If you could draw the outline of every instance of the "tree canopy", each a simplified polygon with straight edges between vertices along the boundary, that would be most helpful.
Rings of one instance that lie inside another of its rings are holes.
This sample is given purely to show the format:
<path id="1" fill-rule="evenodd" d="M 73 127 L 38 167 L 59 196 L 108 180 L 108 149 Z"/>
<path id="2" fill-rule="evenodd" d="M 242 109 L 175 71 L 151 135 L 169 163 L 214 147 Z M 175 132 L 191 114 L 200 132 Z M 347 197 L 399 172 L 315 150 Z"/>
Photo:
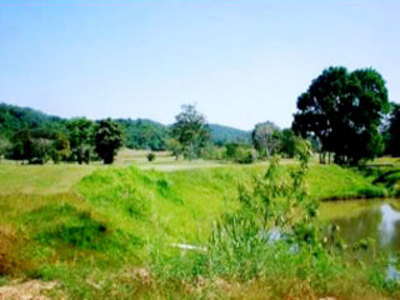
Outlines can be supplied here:
<path id="1" fill-rule="evenodd" d="M 94 136 L 95 146 L 95 150 L 100 158 L 102 159 L 105 164 L 109 164 L 113 163 L 115 157 L 118 149 L 122 146 L 123 142 L 123 137 L 122 132 L 117 123 L 109 119 L 105 120 L 101 120 L 97 126 L 95 132 Z"/>
<path id="2" fill-rule="evenodd" d="M 299 96 L 297 102 L 298 111 L 294 116 L 292 127 L 294 131 L 305 137 L 314 136 L 320 140 L 323 152 L 331 152 L 335 154 L 335 162 L 342 164 L 356 164 L 362 159 L 370 159 L 383 152 L 383 140 L 379 130 L 382 117 L 388 109 L 388 94 L 384 80 L 378 72 L 372 69 L 362 69 L 349 72 L 343 67 L 330 67 L 322 72 L 320 76 L 313 80 L 308 90 Z"/>
<path id="3" fill-rule="evenodd" d="M 197 108 L 193 105 L 182 105 L 182 112 L 176 116 L 176 121 L 172 127 L 172 134 L 175 139 L 179 144 L 180 148 L 180 152 L 187 158 L 191 159 L 200 156 L 202 149 L 206 146 L 210 139 L 210 131 L 209 127 L 206 123 L 205 117 L 195 109 Z"/>
<path id="4" fill-rule="evenodd" d="M 276 151 L 279 147 L 279 128 L 273 123 L 268 121 L 266 122 L 257 124 L 254 129 L 252 133 L 252 138 L 253 144 L 255 148 L 260 154 L 260 155 L 264 157 L 268 157 Z"/>

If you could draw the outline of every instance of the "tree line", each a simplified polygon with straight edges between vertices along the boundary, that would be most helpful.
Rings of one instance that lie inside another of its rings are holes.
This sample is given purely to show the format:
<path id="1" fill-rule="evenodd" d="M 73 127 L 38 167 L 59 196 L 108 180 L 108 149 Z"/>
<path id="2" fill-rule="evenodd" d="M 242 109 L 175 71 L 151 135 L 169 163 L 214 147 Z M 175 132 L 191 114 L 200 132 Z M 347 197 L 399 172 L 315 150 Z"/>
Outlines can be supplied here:
<path id="1" fill-rule="evenodd" d="M 275 154 L 280 154 L 287 157 L 294 157 L 302 139 L 309 139 L 315 151 L 319 153 L 321 163 L 330 162 L 331 156 L 334 162 L 341 165 L 357 165 L 384 154 L 395 156 L 400 156 L 400 105 L 389 101 L 384 78 L 373 68 L 360 69 L 350 72 L 344 67 L 329 67 L 313 80 L 307 91 L 301 94 L 297 100 L 297 108 L 291 128 L 280 131 L 278 127 L 270 122 L 257 124 L 252 132 L 253 149 L 248 146 L 237 143 L 230 143 L 226 145 L 224 155 L 232 158 L 239 162 L 252 162 L 258 157 L 268 157 Z M 209 132 L 203 115 L 197 113 L 194 106 L 184 106 L 182 113 L 177 116 L 172 132 L 178 137 L 176 147 L 185 157 L 190 158 L 206 153 Z"/>
<path id="2" fill-rule="evenodd" d="M 123 136 L 118 124 L 109 119 L 94 122 L 84 118 L 75 118 L 67 121 L 64 128 L 27 128 L 16 131 L 8 140 L 3 137 L 0 140 L 0 152 L 8 159 L 25 161 L 31 164 L 43 164 L 50 160 L 56 163 L 63 161 L 77 162 L 80 164 L 100 159 L 106 164 L 111 164 L 113 161 L 118 149 L 123 145 Z"/>
<path id="3" fill-rule="evenodd" d="M 383 154 L 400 156 L 400 105 L 388 101 L 388 94 L 383 77 L 374 69 L 362 69 L 349 72 L 345 67 L 331 67 L 324 70 L 297 99 L 297 108 L 291 128 L 282 130 L 272 122 L 258 123 L 251 133 L 217 125 L 208 124 L 204 115 L 196 110 L 195 105 L 183 105 L 173 125 L 166 126 L 150 120 L 142 119 L 136 120 L 124 119 L 93 121 L 83 118 L 64 119 L 48 116 L 35 110 L 0 104 L 0 157 L 36 163 L 44 163 L 51 159 L 56 163 L 63 161 L 77 162 L 81 164 L 100 159 L 107 164 L 112 163 L 118 149 L 124 145 L 133 149 L 148 149 L 153 151 L 168 150 L 177 158 L 193 159 L 200 158 L 235 160 L 240 163 L 250 163 L 259 158 L 265 158 L 277 154 L 290 158 L 295 156 L 302 139 L 309 139 L 315 152 L 319 152 L 321 163 L 332 160 L 336 163 L 344 165 L 354 165 Z M 219 138 L 214 137 L 217 131 Z M 153 153 L 151 160 L 156 159 Z"/>

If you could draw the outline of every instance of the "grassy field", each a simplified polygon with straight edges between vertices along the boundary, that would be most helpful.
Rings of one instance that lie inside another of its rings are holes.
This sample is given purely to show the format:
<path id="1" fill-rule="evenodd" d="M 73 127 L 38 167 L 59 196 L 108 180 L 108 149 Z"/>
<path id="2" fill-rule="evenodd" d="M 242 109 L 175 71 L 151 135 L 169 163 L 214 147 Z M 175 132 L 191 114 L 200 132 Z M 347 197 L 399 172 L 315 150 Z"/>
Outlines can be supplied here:
<path id="1" fill-rule="evenodd" d="M 145 162 L 145 152 L 141 157 L 133 159 L 137 167 L 128 166 L 132 160 L 129 155 L 118 158 L 120 166 L 106 167 L 95 165 L 84 166 L 70 165 L 22 166 L 13 164 L 0 164 L 0 283 L 8 287 L 20 284 L 15 279 L 31 280 L 38 279 L 42 282 L 54 281 L 55 287 L 46 292 L 50 297 L 91 298 L 130 298 L 134 295 L 152 298 L 174 298 L 179 297 L 196 298 L 202 296 L 196 290 L 201 283 L 166 286 L 149 272 L 155 251 L 182 251 L 176 248 L 176 244 L 188 244 L 201 247 L 208 239 L 214 222 L 227 213 L 236 211 L 239 207 L 237 187 L 240 183 L 250 187 L 256 177 L 264 176 L 267 163 L 244 166 L 199 161 L 190 163 L 175 162 L 169 157 L 159 158 L 153 163 Z M 335 166 L 323 166 L 312 164 L 307 180 L 311 197 L 322 200 L 361 197 L 383 197 L 388 192 L 384 187 L 371 184 L 373 178 L 364 177 L 356 171 Z M 263 282 L 242 284 L 222 281 L 223 288 L 215 286 L 209 288 L 207 297 L 220 288 L 235 298 L 243 298 L 251 292 L 256 296 L 306 295 L 310 299 L 316 296 L 313 290 L 301 291 L 284 290 L 274 291 L 265 288 Z M 295 162 L 285 161 L 284 167 L 287 172 L 294 168 Z M 341 288 L 339 296 L 351 292 Z M 290 286 L 294 278 L 284 281 Z M 183 257 L 191 254 L 183 250 Z M 294 285 L 299 289 L 304 282 Z M 377 297 L 376 291 L 368 291 Z"/>

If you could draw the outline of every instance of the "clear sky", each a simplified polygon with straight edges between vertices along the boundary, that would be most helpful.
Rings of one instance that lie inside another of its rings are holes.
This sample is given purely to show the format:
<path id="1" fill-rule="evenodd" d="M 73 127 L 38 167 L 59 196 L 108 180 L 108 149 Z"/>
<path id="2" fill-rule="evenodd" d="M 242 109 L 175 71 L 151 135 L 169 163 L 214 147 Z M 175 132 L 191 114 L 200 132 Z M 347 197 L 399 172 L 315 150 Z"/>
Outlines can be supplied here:
<path id="1" fill-rule="evenodd" d="M 24 1 L 0 0 L 0 102 L 32 107 L 48 113 L 65 117 L 84 116 L 91 118 L 117 117 L 150 118 L 163 123 L 172 123 L 182 104 L 196 103 L 199 110 L 205 114 L 209 122 L 250 129 L 258 122 L 270 120 L 282 127 L 290 126 L 297 97 L 324 68 L 333 65 L 344 65 L 350 70 L 372 66 L 386 78 L 390 101 L 400 102 L 400 1 L 245 1 L 204 1 L 112 1 L 96 0 L 76 1 L 72 0 Z"/>

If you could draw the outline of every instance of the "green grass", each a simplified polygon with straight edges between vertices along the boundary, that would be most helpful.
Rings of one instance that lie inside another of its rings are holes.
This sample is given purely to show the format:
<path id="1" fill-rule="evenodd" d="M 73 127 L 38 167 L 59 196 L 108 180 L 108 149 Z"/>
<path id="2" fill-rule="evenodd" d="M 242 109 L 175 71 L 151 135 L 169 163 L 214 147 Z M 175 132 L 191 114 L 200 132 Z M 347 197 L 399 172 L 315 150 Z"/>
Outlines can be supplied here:
<path id="1" fill-rule="evenodd" d="M 166 249 L 174 253 L 182 251 L 172 247 L 172 243 L 187 243 L 202 246 L 209 237 L 214 222 L 229 212 L 233 212 L 239 208 L 237 187 L 240 183 L 250 186 L 256 176 L 263 176 L 266 170 L 266 163 L 247 166 L 223 165 L 216 168 L 192 168 L 189 163 L 182 163 L 191 169 L 168 172 L 143 170 L 133 167 L 110 167 L 65 165 L 23 166 L 11 164 L 0 164 L 0 245 L 7 244 L 2 259 L 12 267 L 19 260 L 17 272 L 10 272 L 10 268 L 4 271 L 3 278 L 24 277 L 58 281 L 62 283 L 63 291 L 72 298 L 108 298 L 111 294 L 115 298 L 128 298 L 133 294 L 151 298 L 155 296 L 163 298 L 190 297 L 196 298 L 201 295 L 187 289 L 186 282 L 167 283 L 151 280 L 140 272 L 142 267 L 148 267 L 150 258 L 154 253 L 154 245 L 158 245 L 160 251 Z M 332 165 L 328 166 L 312 165 L 307 180 L 311 196 L 318 199 L 329 199 L 385 196 L 386 188 L 371 184 L 373 178 L 368 178 L 351 169 L 345 169 Z M 241 284 L 239 289 L 232 281 L 224 293 L 232 293 L 232 297 L 239 297 L 249 288 L 256 298 L 257 290 L 266 292 L 256 284 Z M 293 168 L 293 162 L 287 162 L 283 167 L 288 171 Z M 282 289 L 273 293 L 291 294 Z M 273 281 L 278 285 L 282 273 Z M 288 261 L 287 270 L 292 269 Z M 201 161 L 193 164 L 202 165 Z"/>
<path id="2" fill-rule="evenodd" d="M 92 165 L 70 165 L 66 164 L 54 165 L 45 165 L 41 166 L 35 165 L 28 165 L 6 164 L 0 164 L 0 194 L 53 194 L 70 192 L 79 181 L 86 175 L 90 174 L 96 167 Z"/>

